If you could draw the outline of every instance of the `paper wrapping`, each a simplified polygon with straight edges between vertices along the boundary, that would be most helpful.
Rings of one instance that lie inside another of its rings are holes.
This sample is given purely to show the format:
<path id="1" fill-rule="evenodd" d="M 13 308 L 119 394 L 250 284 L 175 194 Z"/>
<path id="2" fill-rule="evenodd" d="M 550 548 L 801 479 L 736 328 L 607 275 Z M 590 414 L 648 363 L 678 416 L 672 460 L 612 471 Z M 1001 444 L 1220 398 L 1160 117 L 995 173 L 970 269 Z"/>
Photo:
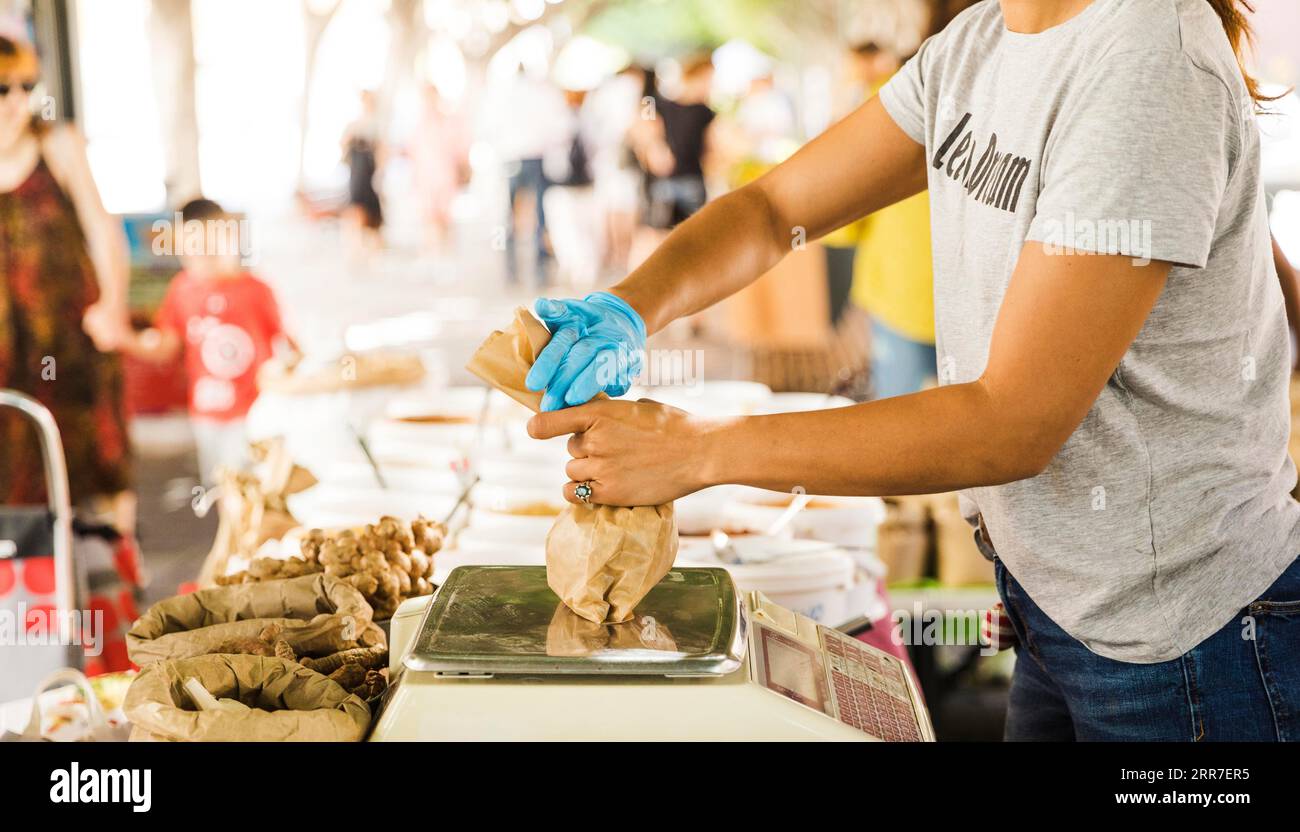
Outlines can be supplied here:
<path id="1" fill-rule="evenodd" d="M 269 624 L 279 625 L 283 637 L 299 655 L 322 656 L 355 646 L 362 634 L 374 628 L 371 608 L 359 591 L 343 581 L 317 574 L 291 579 L 217 587 L 166 599 L 150 607 L 133 625 L 126 635 L 128 654 L 132 662 L 142 667 L 161 660 L 186 658 L 212 653 L 217 646 L 231 639 L 254 638 Z"/>
<path id="2" fill-rule="evenodd" d="M 545 541 L 548 585 L 575 614 L 593 623 L 621 623 L 630 619 L 636 606 L 671 568 L 678 549 L 678 537 L 672 502 L 658 506 L 630 507 L 569 505 L 557 518 Z M 542 393 L 528 390 L 524 381 L 529 369 L 551 337 L 545 325 L 524 308 L 518 308 L 510 328 L 492 333 L 470 359 L 467 370 L 535 412 L 540 410 Z"/>
<path id="3" fill-rule="evenodd" d="M 360 741 L 367 731 L 371 714 L 367 703 L 324 676 L 294 663 L 275 658 L 240 655 L 214 655 L 157 662 L 144 668 L 128 690 L 123 709 L 133 726 L 131 740 L 212 742 L 223 741 Z M 195 678 L 215 697 L 237 699 L 254 710 L 239 713 L 196 710 L 182 686 L 187 678 Z"/>
<path id="4" fill-rule="evenodd" d="M 222 468 L 218 474 L 218 507 L 219 524 L 213 545 L 200 570 L 198 581 L 201 587 L 213 586 L 216 576 L 225 574 L 228 559 L 235 554 L 250 559 L 266 540 L 278 539 L 300 525 L 287 508 L 286 497 L 314 486 L 318 482 L 311 472 L 294 464 L 282 440 L 277 438 L 251 444 L 253 458 L 259 463 L 255 472 L 241 472 Z"/>

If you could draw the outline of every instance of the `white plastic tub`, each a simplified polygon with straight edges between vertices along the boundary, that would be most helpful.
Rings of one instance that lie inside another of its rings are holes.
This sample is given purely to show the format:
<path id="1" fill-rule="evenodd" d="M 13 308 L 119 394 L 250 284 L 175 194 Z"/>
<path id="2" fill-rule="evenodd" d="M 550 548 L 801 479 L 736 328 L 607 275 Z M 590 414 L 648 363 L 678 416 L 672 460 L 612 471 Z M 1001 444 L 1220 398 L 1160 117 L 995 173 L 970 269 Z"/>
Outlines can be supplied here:
<path id="1" fill-rule="evenodd" d="M 461 480 L 449 464 L 440 467 L 402 464 L 380 461 L 379 468 L 385 485 L 391 490 L 409 492 L 443 494 L 456 497 L 463 488 Z M 333 465 L 319 478 L 322 483 L 343 488 L 368 490 L 381 487 L 374 470 L 369 463 L 351 461 Z"/>
<path id="2" fill-rule="evenodd" d="M 448 514 L 455 503 L 456 496 L 444 494 L 324 484 L 319 484 L 309 489 L 287 496 L 286 503 L 291 514 L 304 526 L 311 528 L 333 528 L 358 526 L 376 522 L 384 515 L 393 516 L 408 522 L 420 516 L 440 521 Z"/>
<path id="3" fill-rule="evenodd" d="M 439 552 L 435 555 L 433 582 L 440 585 L 454 567 L 465 565 L 545 565 L 545 550 L 542 544 L 505 543 L 483 535 L 472 529 L 464 529 L 456 537 L 453 547 Z"/>
<path id="4" fill-rule="evenodd" d="M 820 623 L 836 626 L 860 614 L 862 610 L 851 609 L 851 598 L 857 587 L 857 567 L 852 557 L 842 550 L 828 545 L 824 547 L 806 546 L 812 541 L 774 541 L 773 546 L 784 542 L 794 553 L 781 555 L 763 563 L 726 564 L 718 561 L 708 546 L 696 546 L 692 540 L 679 553 L 677 564 L 681 566 L 721 566 L 727 569 L 741 590 L 760 590 L 779 605 L 803 614 Z"/>
<path id="5" fill-rule="evenodd" d="M 842 546 L 875 551 L 878 527 L 884 519 L 886 509 L 883 501 L 875 497 L 814 496 L 808 506 L 798 513 L 787 527 L 792 537 L 826 541 Z M 764 532 L 780 518 L 794 495 L 746 487 L 725 510 L 724 517 L 729 525 L 755 532 Z"/>
<path id="6" fill-rule="evenodd" d="M 552 496 L 558 498 L 564 484 L 568 482 L 565 467 L 570 458 L 566 450 L 568 436 L 553 440 L 540 441 L 528 439 L 522 446 L 512 450 L 485 450 L 473 455 L 472 462 L 473 468 L 483 486 L 519 486 L 549 490 Z"/>
<path id="7" fill-rule="evenodd" d="M 772 396 L 772 391 L 765 384 L 749 381 L 712 381 L 691 385 L 638 388 L 629 392 L 627 398 L 648 398 L 701 416 L 720 417 L 749 415 L 758 412 Z"/>
<path id="8" fill-rule="evenodd" d="M 541 545 L 558 515 L 566 505 L 559 488 L 516 486 L 481 483 L 472 492 L 468 528 L 474 531 L 476 537 L 505 544 Z M 543 506 L 548 509 L 548 513 L 519 513 Z"/>

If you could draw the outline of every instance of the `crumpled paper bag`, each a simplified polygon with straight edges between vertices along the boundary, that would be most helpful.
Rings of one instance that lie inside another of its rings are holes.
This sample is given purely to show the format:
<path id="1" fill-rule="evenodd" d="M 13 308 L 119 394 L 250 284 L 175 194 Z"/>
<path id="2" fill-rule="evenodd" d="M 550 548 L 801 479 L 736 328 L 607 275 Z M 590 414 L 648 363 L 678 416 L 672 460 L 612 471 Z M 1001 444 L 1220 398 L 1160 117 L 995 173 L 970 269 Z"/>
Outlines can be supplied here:
<path id="1" fill-rule="evenodd" d="M 371 714 L 368 704 L 321 674 L 282 659 L 242 655 L 212 655 L 155 663 L 143 669 L 128 691 L 123 708 L 132 725 L 131 741 L 360 741 L 369 727 Z M 239 713 L 196 709 L 183 687 L 187 678 L 195 678 L 215 697 L 236 699 L 255 710 Z"/>
<path id="2" fill-rule="evenodd" d="M 670 631 L 648 616 L 637 617 L 622 623 L 595 623 L 577 615 L 564 604 L 559 604 L 547 629 L 546 653 L 550 657 L 583 657 L 607 650 L 631 650 L 635 649 L 670 652 L 677 651 L 677 645 Z"/>
<path id="3" fill-rule="evenodd" d="M 161 660 L 186 658 L 211 653 L 219 645 L 231 639 L 254 638 L 269 624 L 279 625 L 283 637 L 299 655 L 322 656 L 353 647 L 372 626 L 372 609 L 358 590 L 343 581 L 320 574 L 290 579 L 207 589 L 166 599 L 150 607 L 133 625 L 126 635 L 128 654 L 132 662 L 140 666 Z"/>
<path id="4" fill-rule="evenodd" d="M 622 623 L 632 618 L 634 608 L 671 568 L 678 549 L 678 537 L 672 502 L 658 506 L 629 507 L 570 505 L 557 518 L 546 540 L 547 584 L 573 612 L 592 623 Z M 524 308 L 518 308 L 510 328 L 492 333 L 470 359 L 467 370 L 535 412 L 540 410 L 542 393 L 528 390 L 524 378 L 551 336 L 545 325 Z"/>
<path id="5" fill-rule="evenodd" d="M 233 554 L 250 559 L 262 544 L 269 540 L 278 539 L 300 525 L 288 510 L 286 497 L 316 485 L 317 480 L 311 472 L 294 464 L 282 439 L 276 438 L 250 444 L 250 451 L 257 465 L 248 473 L 221 468 L 218 473 L 217 504 L 219 523 L 213 545 L 200 570 L 198 581 L 202 587 L 214 586 L 216 576 L 225 574 L 227 562 Z"/>

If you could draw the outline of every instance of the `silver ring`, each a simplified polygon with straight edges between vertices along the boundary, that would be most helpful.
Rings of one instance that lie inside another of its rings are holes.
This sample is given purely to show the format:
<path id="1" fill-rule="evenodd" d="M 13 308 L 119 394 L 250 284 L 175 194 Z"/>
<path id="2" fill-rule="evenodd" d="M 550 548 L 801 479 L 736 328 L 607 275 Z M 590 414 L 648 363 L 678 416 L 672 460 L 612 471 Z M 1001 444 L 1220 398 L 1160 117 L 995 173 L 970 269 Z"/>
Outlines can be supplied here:
<path id="1" fill-rule="evenodd" d="M 592 493 L 592 486 L 591 481 L 585 481 L 575 486 L 575 497 L 584 504 L 590 504 Z"/>

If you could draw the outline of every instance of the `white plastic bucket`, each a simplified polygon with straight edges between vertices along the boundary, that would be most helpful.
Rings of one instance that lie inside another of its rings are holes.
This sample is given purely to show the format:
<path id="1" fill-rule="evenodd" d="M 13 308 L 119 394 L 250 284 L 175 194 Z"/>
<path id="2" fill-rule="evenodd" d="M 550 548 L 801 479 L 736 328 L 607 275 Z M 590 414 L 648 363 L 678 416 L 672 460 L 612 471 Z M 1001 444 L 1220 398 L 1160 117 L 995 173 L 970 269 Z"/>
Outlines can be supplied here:
<path id="1" fill-rule="evenodd" d="M 483 536 L 472 529 L 464 529 L 457 536 L 453 548 L 442 550 L 435 555 L 433 582 L 440 585 L 454 567 L 465 565 L 524 565 L 539 566 L 545 564 L 545 550 L 543 545 L 506 543 Z"/>
<path id="2" fill-rule="evenodd" d="M 789 524 L 788 530 L 792 537 L 825 541 L 843 546 L 875 552 L 878 527 L 885 517 L 885 506 L 883 500 L 873 497 L 814 496 L 808 506 L 798 513 Z M 725 509 L 724 518 L 728 525 L 756 532 L 764 532 L 781 517 L 794 495 L 746 487 Z"/>
<path id="3" fill-rule="evenodd" d="M 440 521 L 449 513 L 456 500 L 455 496 L 444 494 L 320 484 L 311 488 L 286 497 L 286 504 L 293 517 L 308 528 L 331 528 L 360 526 L 377 522 L 381 516 L 390 515 L 409 522 L 419 516 Z"/>
<path id="4" fill-rule="evenodd" d="M 556 517 L 566 506 L 559 488 L 512 486 L 481 482 L 472 493 L 468 527 L 480 538 L 506 543 L 539 545 L 543 543 Z M 544 506 L 548 513 L 524 513 L 538 511 Z"/>
<path id="5" fill-rule="evenodd" d="M 783 555 L 764 563 L 727 564 L 717 560 L 707 540 L 701 541 L 688 540 L 679 552 L 677 563 L 682 566 L 721 566 L 727 569 L 741 591 L 759 590 L 778 604 L 829 626 L 836 626 L 860 614 L 861 610 L 852 609 L 851 597 L 856 587 L 857 565 L 848 553 L 832 546 L 817 548 L 812 541 L 786 541 L 796 553 Z"/>
<path id="6" fill-rule="evenodd" d="M 630 392 L 628 398 L 648 398 L 701 416 L 718 417 L 749 415 L 758 412 L 772 396 L 772 391 L 765 384 L 749 381 L 728 381 L 724 380 L 688 385 L 638 388 Z"/>

